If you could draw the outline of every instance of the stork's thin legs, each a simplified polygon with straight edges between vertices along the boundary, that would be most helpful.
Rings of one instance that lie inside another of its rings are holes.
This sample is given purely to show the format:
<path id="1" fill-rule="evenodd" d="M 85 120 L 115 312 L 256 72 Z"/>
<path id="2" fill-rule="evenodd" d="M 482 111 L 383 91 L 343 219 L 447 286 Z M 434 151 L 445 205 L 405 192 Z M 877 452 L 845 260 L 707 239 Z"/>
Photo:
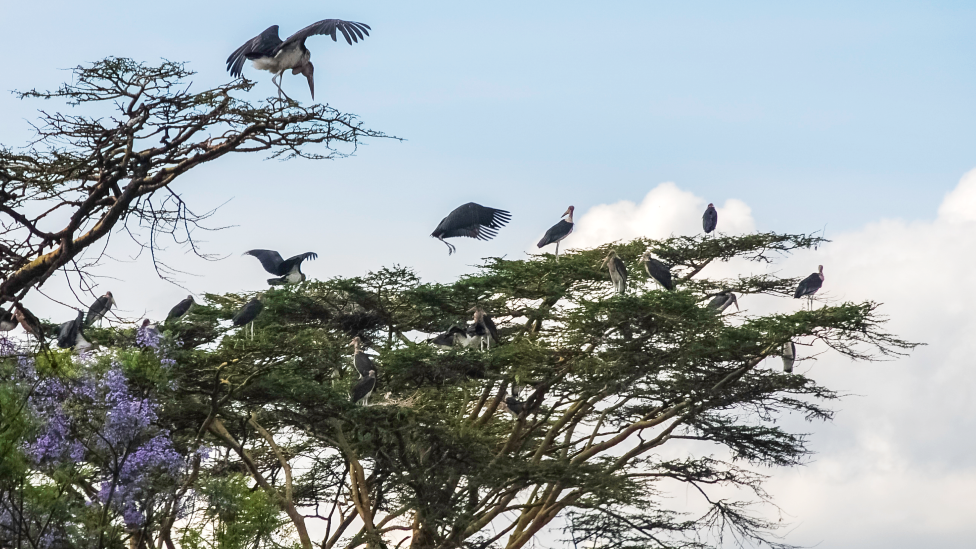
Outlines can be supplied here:
<path id="1" fill-rule="evenodd" d="M 437 238 L 440 240 L 448 247 L 449 251 L 449 256 L 453 254 L 456 249 L 453 245 L 447 242 L 442 238 Z"/>
<path id="2" fill-rule="evenodd" d="M 559 259 L 559 241 L 557 241 L 556 244 L 556 249 L 555 256 L 557 262 Z"/>

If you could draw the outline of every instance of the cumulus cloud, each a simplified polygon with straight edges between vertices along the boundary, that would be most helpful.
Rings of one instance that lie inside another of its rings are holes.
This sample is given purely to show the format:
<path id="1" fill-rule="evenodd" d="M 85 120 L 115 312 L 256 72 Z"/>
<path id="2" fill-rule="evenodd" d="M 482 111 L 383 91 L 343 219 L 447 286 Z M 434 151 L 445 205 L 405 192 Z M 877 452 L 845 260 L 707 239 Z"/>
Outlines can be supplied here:
<path id="1" fill-rule="evenodd" d="M 888 329 L 904 339 L 927 343 L 907 357 L 888 362 L 854 363 L 831 353 L 798 363 L 798 369 L 822 384 L 849 395 L 836 405 L 838 412 L 833 424 L 807 424 L 800 418 L 785 418 L 792 430 L 809 433 L 814 460 L 804 468 L 771 470 L 770 490 L 793 524 L 785 540 L 792 543 L 854 549 L 866 547 L 905 548 L 922 546 L 967 547 L 976 531 L 976 501 L 970 495 L 976 491 L 976 388 L 976 329 L 975 300 L 969 289 L 974 282 L 976 239 L 976 170 L 965 173 L 956 188 L 947 195 L 936 213 L 920 212 L 921 220 L 878 219 L 855 231 L 832 235 L 832 241 L 816 250 L 802 251 L 769 266 L 747 263 L 711 264 L 704 275 L 723 277 L 748 269 L 761 272 L 767 268 L 783 276 L 805 276 L 823 264 L 827 275 L 822 298 L 829 302 L 874 300 L 883 303 L 882 312 L 890 318 Z M 639 236 L 659 238 L 675 234 L 698 234 L 706 200 L 671 183 L 664 183 L 651 190 L 639 204 L 626 201 L 593 207 L 579 217 L 577 229 L 566 243 L 569 247 L 586 247 Z M 756 225 L 748 204 L 730 198 L 719 210 L 719 230 L 732 234 L 753 231 Z M 801 302 L 749 296 L 740 303 L 751 314 L 802 307 Z M 819 350 L 805 346 L 799 352 L 808 356 Z"/>
<path id="2" fill-rule="evenodd" d="M 649 192 L 639 204 L 629 201 L 594 206 L 577 218 L 573 234 L 566 240 L 566 246 L 582 248 L 596 246 L 617 240 L 628 240 L 638 237 L 664 238 L 674 234 L 694 234 L 702 232 L 701 217 L 708 202 L 690 192 L 681 190 L 673 181 L 660 184 Z M 728 199 L 722 206 L 716 206 L 719 218 L 718 231 L 729 234 L 738 234 L 753 231 L 755 226 L 751 210 L 742 200 Z"/>

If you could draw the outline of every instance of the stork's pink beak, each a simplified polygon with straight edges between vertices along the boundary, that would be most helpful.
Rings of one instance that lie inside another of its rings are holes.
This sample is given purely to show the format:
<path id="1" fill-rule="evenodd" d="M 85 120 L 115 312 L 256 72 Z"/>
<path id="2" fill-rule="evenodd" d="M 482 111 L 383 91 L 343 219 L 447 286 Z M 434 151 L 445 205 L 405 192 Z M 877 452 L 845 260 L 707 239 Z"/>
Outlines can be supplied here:
<path id="1" fill-rule="evenodd" d="M 313 77 L 314 67 L 311 62 L 307 62 L 302 69 L 302 74 L 306 76 L 308 83 L 312 99 L 314 100 L 314 82 Z"/>

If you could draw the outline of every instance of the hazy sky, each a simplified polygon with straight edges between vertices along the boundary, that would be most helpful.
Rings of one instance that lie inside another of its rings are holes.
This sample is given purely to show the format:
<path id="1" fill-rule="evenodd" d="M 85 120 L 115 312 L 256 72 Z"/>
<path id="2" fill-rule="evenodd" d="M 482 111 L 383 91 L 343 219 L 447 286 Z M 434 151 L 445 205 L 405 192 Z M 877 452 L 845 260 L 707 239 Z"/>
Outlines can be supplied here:
<path id="1" fill-rule="evenodd" d="M 223 62 L 232 50 L 271 24 L 280 24 L 283 37 L 316 20 L 333 17 L 368 23 L 373 35 L 352 47 L 321 37 L 310 39 L 319 99 L 405 141 L 371 141 L 352 158 L 332 162 L 270 161 L 240 156 L 225 157 L 180 180 L 173 189 L 202 211 L 231 200 L 213 218 L 213 225 L 234 227 L 202 236 L 205 250 L 230 257 L 210 264 L 171 246 L 165 259 L 192 273 L 183 279 L 194 293 L 261 289 L 267 276 L 243 250 L 276 248 L 284 255 L 316 250 L 321 257 L 304 265 L 310 277 L 351 276 L 394 263 L 413 266 L 427 279 L 448 281 L 487 255 L 522 255 L 571 203 L 576 206 L 581 229 L 565 244 L 572 248 L 618 238 L 694 231 L 704 203 L 720 205 L 720 230 L 811 232 L 824 228 L 834 243 L 776 267 L 803 276 L 824 263 L 830 299 L 873 299 L 884 302 L 895 332 L 928 345 L 906 360 L 862 366 L 827 356 L 802 368 L 827 386 L 855 394 L 844 401 L 833 425 L 804 424 L 818 454 L 807 468 L 772 471 L 772 491 L 794 525 L 786 541 L 830 547 L 964 547 L 976 533 L 973 386 L 973 299 L 954 288 L 973 284 L 976 174 L 963 178 L 976 164 L 976 4 L 960 2 L 710 2 L 492 2 L 470 6 L 455 2 L 288 2 L 287 13 L 267 2 L 0 2 L 0 35 L 5 43 L 3 90 L 55 87 L 70 75 L 62 69 L 109 56 L 188 61 L 196 91 L 228 81 Z M 160 317 L 187 292 L 157 280 L 146 257 L 131 262 L 123 235 L 115 236 L 112 249 L 121 262 L 102 269 L 124 315 Z M 427 236 L 448 211 L 469 200 L 510 210 L 514 220 L 490 243 L 456 240 L 459 253 L 448 258 L 445 246 Z M 21 101 L 0 93 L 0 144 L 24 145 L 37 109 L 63 108 L 55 103 Z M 270 75 L 245 67 L 245 75 L 260 81 L 251 98 L 273 95 Z M 30 305 L 46 317 L 74 317 L 66 308 L 34 298 Z M 286 75 L 284 85 L 292 98 L 309 100 L 302 77 Z M 63 298 L 68 294 L 53 280 L 44 289 Z"/>

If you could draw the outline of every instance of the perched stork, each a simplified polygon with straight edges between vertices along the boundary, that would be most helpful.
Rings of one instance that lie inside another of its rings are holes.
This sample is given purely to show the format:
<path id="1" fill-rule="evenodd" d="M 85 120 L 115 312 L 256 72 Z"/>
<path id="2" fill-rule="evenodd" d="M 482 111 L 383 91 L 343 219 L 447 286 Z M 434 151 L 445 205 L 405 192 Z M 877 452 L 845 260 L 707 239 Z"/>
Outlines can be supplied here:
<path id="1" fill-rule="evenodd" d="M 467 312 L 473 313 L 473 323 L 467 326 L 465 333 L 467 339 L 464 344 L 467 348 L 476 344 L 481 348 L 487 347 L 490 351 L 491 339 L 494 339 L 497 344 L 499 341 L 497 328 L 491 317 L 480 307 L 475 306 Z"/>
<path id="2" fill-rule="evenodd" d="M 812 308 L 812 297 L 822 286 L 824 281 L 823 266 L 819 264 L 818 268 L 818 272 L 811 274 L 799 283 L 795 291 L 794 298 L 798 299 L 805 296 L 808 297 L 808 302 Z"/>
<path id="3" fill-rule="evenodd" d="M 375 371 L 376 369 L 369 356 L 364 353 L 360 348 L 361 340 L 358 336 L 355 336 L 349 345 L 354 347 L 354 364 L 361 377 L 367 377 L 369 373 Z"/>
<path id="4" fill-rule="evenodd" d="M 672 268 L 663 262 L 652 257 L 649 249 L 641 256 L 641 262 L 643 263 L 648 274 L 664 288 L 670 291 L 674 291 L 674 286 L 670 269 Z"/>
<path id="5" fill-rule="evenodd" d="M 233 327 L 250 325 L 251 331 L 251 336 L 253 339 L 253 322 L 263 309 L 264 306 L 261 300 L 262 294 L 258 294 L 259 295 L 253 298 L 233 317 L 232 321 Z"/>
<path id="6" fill-rule="evenodd" d="M 109 291 L 97 299 L 90 307 L 84 323 L 86 328 L 91 325 L 97 320 L 100 322 L 116 303 L 112 294 L 113 293 Z"/>
<path id="7" fill-rule="evenodd" d="M 796 350 L 795 345 L 792 341 L 788 341 L 783 346 L 781 356 L 783 364 L 783 371 L 790 374 L 793 370 L 793 367 L 796 355 Z"/>
<path id="8" fill-rule="evenodd" d="M 227 59 L 227 69 L 233 77 L 240 77 L 246 60 L 251 60 L 255 69 L 268 71 L 273 74 L 272 81 L 278 89 L 280 99 L 283 94 L 287 98 L 281 87 L 281 80 L 285 71 L 291 70 L 293 75 L 303 74 L 307 79 L 313 101 L 314 99 L 313 65 L 310 60 L 311 53 L 305 46 L 305 41 L 308 37 L 316 35 L 329 35 L 337 42 L 337 31 L 341 32 L 349 46 L 369 35 L 370 27 L 366 24 L 335 19 L 325 19 L 301 29 L 283 41 L 278 36 L 278 25 L 273 25 L 234 51 Z"/>
<path id="9" fill-rule="evenodd" d="M 462 336 L 467 332 L 462 328 L 457 326 L 453 326 L 446 332 L 438 335 L 431 339 L 430 343 L 439 348 L 444 349 L 449 349 L 453 347 L 457 340 L 458 336 Z"/>
<path id="10" fill-rule="evenodd" d="M 455 247 L 444 240 L 445 238 L 460 237 L 467 237 L 486 241 L 496 236 L 499 229 L 506 225 L 511 219 L 511 215 L 508 211 L 486 207 L 472 202 L 458 207 L 440 222 L 431 235 L 445 243 L 449 250 L 449 255 L 456 251 Z"/>
<path id="11" fill-rule="evenodd" d="M 354 403 L 362 402 L 364 406 L 368 405 L 368 399 L 376 386 L 377 380 L 376 376 L 377 372 L 376 368 L 368 371 L 368 375 L 361 378 L 354 386 L 352 390 L 351 400 Z"/>
<path id="12" fill-rule="evenodd" d="M 523 412 L 525 408 L 524 403 L 513 396 L 507 396 L 502 403 L 503 407 L 507 410 L 512 414 L 517 417 Z"/>
<path id="13" fill-rule="evenodd" d="M 716 314 L 720 314 L 730 306 L 734 304 L 737 310 L 740 310 L 737 301 L 736 295 L 730 291 L 726 290 L 715 295 L 711 301 L 707 304 L 707 308 L 713 310 Z"/>
<path id="14" fill-rule="evenodd" d="M 85 313 L 81 310 L 78 310 L 76 319 L 61 324 L 57 342 L 58 347 L 66 349 L 75 347 L 80 341 L 85 341 L 82 335 L 82 330 L 84 326 Z"/>
<path id="15" fill-rule="evenodd" d="M 610 276 L 615 289 L 618 294 L 623 294 L 626 288 L 627 274 L 626 266 L 621 258 L 617 254 L 615 250 L 611 250 L 601 265 L 601 269 L 606 265 L 609 269 Z"/>
<path id="16" fill-rule="evenodd" d="M 245 252 L 245 255 L 250 255 L 255 257 L 259 260 L 266 271 L 281 278 L 267 279 L 268 285 L 275 285 L 296 284 L 304 281 L 308 278 L 300 269 L 301 264 L 305 259 L 312 260 L 317 259 L 317 254 L 313 252 L 308 252 L 294 256 L 284 261 L 278 251 L 257 249 Z"/>
<path id="17" fill-rule="evenodd" d="M 18 302 L 15 305 L 14 315 L 18 322 L 24 329 L 29 334 L 35 337 L 42 344 L 46 341 L 43 332 L 43 328 L 36 316 Z"/>
<path id="18" fill-rule="evenodd" d="M 188 295 L 188 297 L 180 302 L 170 310 L 169 314 L 167 315 L 166 322 L 178 319 L 182 317 L 190 311 L 196 304 L 192 295 Z"/>
<path id="19" fill-rule="evenodd" d="M 555 256 L 558 261 L 559 243 L 573 232 L 574 224 L 573 217 L 574 207 L 571 204 L 561 217 L 566 217 L 566 219 L 562 219 L 550 228 L 539 242 L 537 246 L 541 248 L 555 242 L 556 246 Z"/>
<path id="20" fill-rule="evenodd" d="M 707 208 L 703 215 L 703 228 L 706 234 L 713 232 L 716 229 L 718 216 L 713 204 L 709 203 Z"/>
<path id="21" fill-rule="evenodd" d="M 0 331 L 8 332 L 14 329 L 18 324 L 17 318 L 9 311 L 3 311 L 0 315 Z"/>

